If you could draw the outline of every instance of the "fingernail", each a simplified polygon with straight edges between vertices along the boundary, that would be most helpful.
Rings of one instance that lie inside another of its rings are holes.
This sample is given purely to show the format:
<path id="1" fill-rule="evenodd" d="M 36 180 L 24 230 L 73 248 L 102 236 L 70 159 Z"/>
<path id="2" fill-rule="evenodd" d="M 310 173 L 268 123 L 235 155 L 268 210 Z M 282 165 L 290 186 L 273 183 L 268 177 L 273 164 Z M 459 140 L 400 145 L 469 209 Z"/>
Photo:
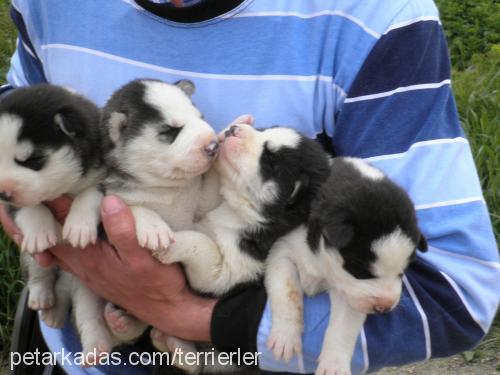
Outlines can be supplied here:
<path id="1" fill-rule="evenodd" d="M 103 205 L 103 212 L 106 214 L 114 214 L 120 211 L 124 208 L 125 208 L 125 204 L 117 197 L 113 196 L 108 196 L 104 198 Z"/>
<path id="2" fill-rule="evenodd" d="M 22 237 L 23 239 L 22 235 L 18 234 L 13 234 L 12 237 L 13 241 L 18 245 L 20 246 L 22 242 Z"/>

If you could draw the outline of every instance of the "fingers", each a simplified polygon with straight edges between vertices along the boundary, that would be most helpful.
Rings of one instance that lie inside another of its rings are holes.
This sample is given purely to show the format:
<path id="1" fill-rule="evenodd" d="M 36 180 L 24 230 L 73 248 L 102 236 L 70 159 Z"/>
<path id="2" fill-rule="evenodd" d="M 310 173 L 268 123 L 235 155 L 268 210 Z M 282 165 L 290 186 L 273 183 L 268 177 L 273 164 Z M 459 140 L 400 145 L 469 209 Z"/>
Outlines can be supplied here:
<path id="1" fill-rule="evenodd" d="M 40 266 L 44 267 L 48 267 L 55 263 L 55 259 L 54 257 L 49 251 L 45 251 L 41 253 L 37 253 L 33 255 L 34 258 Z"/>
<path id="2" fill-rule="evenodd" d="M 135 228 L 135 221 L 130 209 L 122 200 L 115 196 L 105 196 L 101 207 L 102 221 L 110 243 L 117 249 L 118 256 L 131 262 L 135 260 L 144 259 L 146 251 L 139 246 L 137 239 Z"/>
<path id="3" fill-rule="evenodd" d="M 72 202 L 72 198 L 66 196 L 62 196 L 50 202 L 46 202 L 47 207 L 48 206 L 55 217 L 60 223 L 63 223 L 65 219 L 69 212 Z"/>

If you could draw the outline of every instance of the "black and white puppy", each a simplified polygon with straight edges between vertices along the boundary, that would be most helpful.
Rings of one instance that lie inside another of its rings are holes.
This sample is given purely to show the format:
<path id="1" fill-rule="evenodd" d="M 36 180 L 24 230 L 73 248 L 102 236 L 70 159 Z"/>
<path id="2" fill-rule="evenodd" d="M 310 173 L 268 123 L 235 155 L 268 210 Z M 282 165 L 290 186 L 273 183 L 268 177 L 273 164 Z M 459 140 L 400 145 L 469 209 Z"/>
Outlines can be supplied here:
<path id="1" fill-rule="evenodd" d="M 367 314 L 388 312 L 396 307 L 400 299 L 403 273 L 416 254 L 417 248 L 422 251 L 427 250 L 427 244 L 419 229 L 413 204 L 405 191 L 389 179 L 379 170 L 358 158 L 333 158 L 330 177 L 322 187 L 313 203 L 309 221 L 275 243 L 267 262 L 265 282 L 272 310 L 272 329 L 267 343 L 277 359 L 289 360 L 294 353 L 301 356 L 301 335 L 303 327 L 302 293 L 312 295 L 324 291 L 329 292 L 333 308 L 324 340 L 316 374 L 349 374 L 351 359 L 356 339 Z"/>
<path id="2" fill-rule="evenodd" d="M 39 85 L 26 88 L 18 88 L 0 101 L 0 203 L 6 204 L 23 234 L 21 249 L 21 262 L 28 275 L 27 280 L 29 291 L 29 308 L 42 311 L 41 318 L 52 327 L 62 326 L 72 300 L 74 305 L 75 319 L 81 335 L 85 351 L 92 351 L 101 341 L 99 331 L 106 329 L 105 325 L 96 323 L 102 309 L 95 307 L 103 303 L 70 274 L 59 271 L 55 266 L 47 268 L 40 267 L 29 254 L 40 252 L 56 244 L 61 239 L 60 226 L 47 207 L 42 203 L 66 194 L 73 196 L 74 200 L 63 227 L 62 236 L 74 246 L 84 247 L 96 241 L 98 224 L 100 220 L 99 208 L 102 195 L 96 186 L 104 176 L 101 142 L 102 137 L 99 128 L 99 110 L 93 103 L 76 93 L 60 86 L 50 85 Z"/>
<path id="3" fill-rule="evenodd" d="M 215 166 L 220 176 L 220 190 L 223 200 L 221 205 L 207 214 L 195 227 L 196 231 L 175 232 L 176 241 L 167 249 L 156 252 L 157 259 L 165 263 L 181 262 L 184 266 L 190 285 L 197 291 L 219 296 L 223 295 L 239 284 L 258 280 L 263 276 L 265 261 L 275 241 L 307 220 L 311 203 L 318 189 L 329 175 L 329 157 L 318 143 L 289 128 L 276 127 L 258 131 L 245 122 L 232 125 L 219 136 L 222 144 Z M 152 333 L 154 345 L 164 350 L 173 351 L 177 347 L 183 348 L 184 352 L 195 349 L 182 341 L 171 338 L 158 342 Z M 184 368 L 191 373 L 198 372 L 199 368 Z M 223 369 L 204 369 L 209 372 Z"/>
<path id="4" fill-rule="evenodd" d="M 192 230 L 194 219 L 219 203 L 218 180 L 212 173 L 206 174 L 218 152 L 218 142 L 214 130 L 203 118 L 201 112 L 195 107 L 190 98 L 195 88 L 191 81 L 183 80 L 170 84 L 157 80 L 141 79 L 128 83 L 113 94 L 103 109 L 103 125 L 108 131 L 111 143 L 105 158 L 109 171 L 103 185 L 106 193 L 118 196 L 129 205 L 135 220 L 137 238 L 140 245 L 154 251 L 167 248 L 173 242 L 173 230 Z M 127 315 L 125 311 L 108 304 L 106 308 L 106 318 L 109 325 L 118 338 L 124 342 L 133 340 L 146 329 L 146 325 Z"/>

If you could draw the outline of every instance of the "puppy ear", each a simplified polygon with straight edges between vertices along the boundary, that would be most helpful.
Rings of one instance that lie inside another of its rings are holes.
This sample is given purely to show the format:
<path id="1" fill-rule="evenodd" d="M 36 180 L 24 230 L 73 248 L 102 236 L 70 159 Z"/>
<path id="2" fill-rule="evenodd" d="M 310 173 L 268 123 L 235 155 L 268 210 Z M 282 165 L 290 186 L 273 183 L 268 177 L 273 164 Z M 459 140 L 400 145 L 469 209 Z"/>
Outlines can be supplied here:
<path id="1" fill-rule="evenodd" d="M 195 92 L 195 86 L 193 82 L 189 80 L 184 79 L 176 82 L 173 84 L 175 85 L 181 89 L 187 96 L 191 97 Z"/>
<path id="2" fill-rule="evenodd" d="M 237 124 L 246 124 L 252 126 L 254 125 L 254 118 L 252 115 L 248 114 L 245 114 L 238 117 L 234 120 L 231 122 L 229 126 Z"/>
<path id="3" fill-rule="evenodd" d="M 82 136 L 85 130 L 84 122 L 85 120 L 83 114 L 77 109 L 71 106 L 63 106 L 58 110 L 54 116 L 53 121 L 55 126 L 63 133 L 70 138 L 73 139 L 79 136 Z"/>
<path id="4" fill-rule="evenodd" d="M 327 243 L 335 248 L 340 249 L 346 246 L 353 239 L 354 235 L 354 227 L 347 223 L 340 220 L 331 220 L 325 227 L 323 231 L 323 235 Z"/>
<path id="5" fill-rule="evenodd" d="M 121 137 L 122 130 L 126 127 L 127 119 L 127 114 L 120 112 L 112 112 L 109 116 L 107 123 L 109 136 L 112 142 L 116 144 Z"/>
<path id="6" fill-rule="evenodd" d="M 302 174 L 301 174 L 298 179 L 295 183 L 294 188 L 287 202 L 288 205 L 293 205 L 299 201 L 302 197 L 308 188 L 309 186 L 310 179 L 308 175 Z"/>
<path id="7" fill-rule="evenodd" d="M 419 236 L 418 249 L 422 252 L 426 252 L 428 249 L 428 245 L 426 239 L 422 233 L 420 232 Z"/>

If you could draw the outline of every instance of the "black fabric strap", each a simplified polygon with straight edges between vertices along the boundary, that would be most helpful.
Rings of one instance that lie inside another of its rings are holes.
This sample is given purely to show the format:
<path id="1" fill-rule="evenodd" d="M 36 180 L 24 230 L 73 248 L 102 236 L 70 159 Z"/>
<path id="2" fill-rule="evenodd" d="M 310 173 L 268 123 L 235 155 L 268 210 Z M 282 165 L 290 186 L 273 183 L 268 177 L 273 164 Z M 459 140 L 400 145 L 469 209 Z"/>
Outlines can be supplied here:
<path id="1" fill-rule="evenodd" d="M 167 3 L 157 3 L 146 0 L 135 0 L 136 3 L 146 10 L 158 16 L 175 22 L 184 23 L 196 23 L 206 21 L 226 13 L 235 8 L 246 0 L 205 0 L 190 6 L 182 7 L 175 7 Z"/>
<path id="2" fill-rule="evenodd" d="M 211 332 L 212 342 L 218 350 L 230 352 L 235 351 L 239 348 L 242 352 L 257 352 L 257 343 L 256 341 L 258 329 L 267 298 L 265 287 L 261 284 L 253 284 L 241 286 L 233 290 L 217 302 L 213 312 L 211 324 Z"/>

